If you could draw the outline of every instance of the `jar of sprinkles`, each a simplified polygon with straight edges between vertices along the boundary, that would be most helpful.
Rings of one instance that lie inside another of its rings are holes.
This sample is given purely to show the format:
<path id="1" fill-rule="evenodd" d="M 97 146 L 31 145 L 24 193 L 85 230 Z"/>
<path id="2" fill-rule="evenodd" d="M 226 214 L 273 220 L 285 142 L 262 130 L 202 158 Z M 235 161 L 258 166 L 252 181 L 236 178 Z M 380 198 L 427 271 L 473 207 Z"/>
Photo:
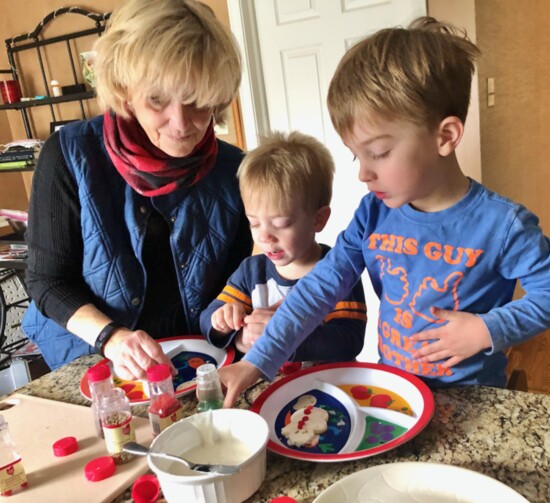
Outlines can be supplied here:
<path id="1" fill-rule="evenodd" d="M 112 456 L 116 464 L 124 464 L 133 458 L 132 454 L 123 451 L 124 445 L 129 442 L 135 441 L 135 433 L 129 401 L 124 392 L 121 388 L 115 388 L 106 392 L 100 397 L 99 408 L 99 413 L 104 435 L 106 445 L 108 453 Z"/>

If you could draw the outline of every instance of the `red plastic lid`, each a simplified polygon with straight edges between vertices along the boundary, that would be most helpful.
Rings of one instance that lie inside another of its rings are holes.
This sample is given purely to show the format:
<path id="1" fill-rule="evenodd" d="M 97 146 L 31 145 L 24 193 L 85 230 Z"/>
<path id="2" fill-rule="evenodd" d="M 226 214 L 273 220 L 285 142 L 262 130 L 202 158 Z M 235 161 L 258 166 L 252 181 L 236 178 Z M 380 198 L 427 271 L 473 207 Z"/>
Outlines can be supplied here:
<path id="1" fill-rule="evenodd" d="M 86 464 L 85 469 L 84 469 L 86 478 L 90 481 L 100 481 L 107 478 L 111 476 L 115 473 L 116 467 L 114 460 L 111 456 L 103 456 L 94 459 Z"/>
<path id="2" fill-rule="evenodd" d="M 281 496 L 279 497 L 278 497 L 271 499 L 269 503 L 298 503 L 296 502 L 298 501 L 293 498 L 288 496 Z"/>
<path id="3" fill-rule="evenodd" d="M 302 366 L 302 362 L 286 362 L 279 368 L 279 373 L 284 376 L 293 374 L 294 373 L 300 370 Z"/>
<path id="4" fill-rule="evenodd" d="M 162 381 L 170 377 L 171 377 L 171 373 L 170 368 L 167 364 L 159 364 L 150 367 L 147 371 L 147 380 L 150 382 L 157 382 Z"/>
<path id="5" fill-rule="evenodd" d="M 156 502 L 159 496 L 160 490 L 159 482 L 155 475 L 147 474 L 137 478 L 134 483 L 132 489 L 132 497 L 135 503 L 151 503 Z"/>
<path id="6" fill-rule="evenodd" d="M 109 378 L 111 375 L 111 370 L 108 364 L 102 363 L 89 368 L 87 371 L 88 382 L 97 382 Z"/>
<path id="7" fill-rule="evenodd" d="M 53 444 L 53 451 L 55 456 L 60 457 L 70 455 L 78 450 L 78 443 L 76 438 L 72 436 L 68 436 L 70 437 L 65 437 L 60 439 Z"/>

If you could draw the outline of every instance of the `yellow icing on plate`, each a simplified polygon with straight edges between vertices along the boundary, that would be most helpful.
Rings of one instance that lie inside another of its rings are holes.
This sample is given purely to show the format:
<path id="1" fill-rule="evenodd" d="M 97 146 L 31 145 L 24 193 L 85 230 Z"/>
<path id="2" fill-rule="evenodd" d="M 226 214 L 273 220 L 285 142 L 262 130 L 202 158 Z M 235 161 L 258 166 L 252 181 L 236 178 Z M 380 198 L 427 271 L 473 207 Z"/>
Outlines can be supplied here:
<path id="1" fill-rule="evenodd" d="M 117 376 L 113 376 L 113 381 L 116 387 L 119 387 L 123 389 L 127 397 L 131 400 L 143 400 L 147 399 L 147 395 L 145 394 L 142 381 L 124 380 Z"/>

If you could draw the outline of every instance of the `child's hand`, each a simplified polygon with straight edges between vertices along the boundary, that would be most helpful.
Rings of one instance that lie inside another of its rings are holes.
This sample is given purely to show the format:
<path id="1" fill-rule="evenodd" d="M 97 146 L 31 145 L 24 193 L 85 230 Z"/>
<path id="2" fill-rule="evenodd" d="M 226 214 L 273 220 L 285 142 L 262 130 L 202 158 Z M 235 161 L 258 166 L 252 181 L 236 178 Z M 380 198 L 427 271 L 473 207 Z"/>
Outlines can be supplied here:
<path id="1" fill-rule="evenodd" d="M 222 334 L 226 335 L 243 327 L 243 319 L 245 315 L 245 309 L 243 305 L 235 302 L 225 304 L 214 312 L 211 318 L 211 322 L 213 329 Z"/>
<path id="2" fill-rule="evenodd" d="M 446 359 L 441 365 L 446 368 L 451 367 L 485 349 L 491 348 L 492 342 L 488 329 L 481 318 L 471 313 L 443 310 L 432 306 L 431 311 L 433 316 L 449 322 L 439 328 L 431 329 L 411 335 L 411 342 L 430 341 L 435 341 L 411 352 L 412 357 L 420 362 L 433 362 Z"/>
<path id="3" fill-rule="evenodd" d="M 244 346 L 250 348 L 254 343 L 263 333 L 267 325 L 282 302 L 282 300 L 267 308 L 255 308 L 252 313 L 244 317 L 244 326 L 241 339 Z"/>
<path id="4" fill-rule="evenodd" d="M 247 328 L 243 328 L 243 330 L 239 331 L 236 336 L 234 340 L 235 347 L 241 352 L 246 354 L 250 350 L 256 339 L 252 337 L 247 333 L 245 334 Z"/>
<path id="5" fill-rule="evenodd" d="M 233 406 L 240 393 L 256 382 L 261 375 L 261 373 L 257 367 L 245 360 L 242 360 L 238 362 L 222 368 L 218 369 L 218 373 L 223 387 L 226 390 L 224 404 L 224 408 L 229 408 Z"/>

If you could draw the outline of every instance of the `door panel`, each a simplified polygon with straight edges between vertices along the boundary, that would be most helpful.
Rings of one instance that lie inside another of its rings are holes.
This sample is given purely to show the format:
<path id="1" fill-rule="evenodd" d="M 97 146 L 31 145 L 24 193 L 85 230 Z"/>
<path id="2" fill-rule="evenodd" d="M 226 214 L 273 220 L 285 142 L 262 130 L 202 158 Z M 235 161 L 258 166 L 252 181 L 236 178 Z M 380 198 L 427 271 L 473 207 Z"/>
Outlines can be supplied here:
<path id="1" fill-rule="evenodd" d="M 426 13 L 425 0 L 254 0 L 257 34 L 269 126 L 271 130 L 288 131 L 296 129 L 316 137 L 328 147 L 335 159 L 336 173 L 333 189 L 332 215 L 325 229 L 318 237 L 319 241 L 333 246 L 337 236 L 348 224 L 361 199 L 367 192 L 366 186 L 358 181 L 358 166 L 352 163 L 352 155 L 344 146 L 332 126 L 326 105 L 326 95 L 330 81 L 338 63 L 346 51 L 361 39 L 381 28 L 398 25 L 406 25 L 413 19 Z M 365 348 L 360 359 L 372 361 L 377 361 L 377 320 L 378 300 L 373 291 L 368 277 L 364 273 L 363 280 L 366 290 L 369 318 Z"/>

